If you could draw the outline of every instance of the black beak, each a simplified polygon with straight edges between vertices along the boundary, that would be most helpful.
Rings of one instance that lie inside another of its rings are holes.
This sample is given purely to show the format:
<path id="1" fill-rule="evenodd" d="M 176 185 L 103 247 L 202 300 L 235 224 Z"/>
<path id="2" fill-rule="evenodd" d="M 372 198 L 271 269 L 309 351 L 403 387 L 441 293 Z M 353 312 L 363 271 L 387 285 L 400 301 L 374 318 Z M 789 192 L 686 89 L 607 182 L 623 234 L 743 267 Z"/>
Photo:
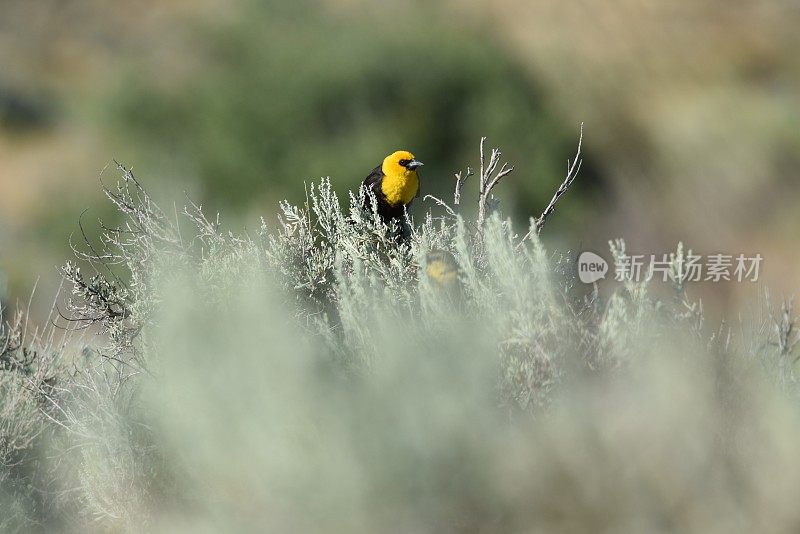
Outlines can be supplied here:
<path id="1" fill-rule="evenodd" d="M 415 159 L 412 159 L 407 165 L 408 170 L 413 170 L 424 165 L 423 163 Z"/>

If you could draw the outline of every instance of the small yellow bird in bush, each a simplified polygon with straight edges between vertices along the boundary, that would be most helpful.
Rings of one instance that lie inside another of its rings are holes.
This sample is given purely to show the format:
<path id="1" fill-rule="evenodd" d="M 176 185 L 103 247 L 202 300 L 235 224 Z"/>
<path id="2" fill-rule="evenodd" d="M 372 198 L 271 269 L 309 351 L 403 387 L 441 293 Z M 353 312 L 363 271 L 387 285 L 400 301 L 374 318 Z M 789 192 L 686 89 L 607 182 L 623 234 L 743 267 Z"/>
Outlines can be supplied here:
<path id="1" fill-rule="evenodd" d="M 449 292 L 456 292 L 459 288 L 459 267 L 454 255 L 448 251 L 435 249 L 427 253 L 425 270 L 426 274 L 436 287 Z"/>
<path id="2" fill-rule="evenodd" d="M 391 154 L 384 159 L 381 165 L 377 166 L 362 182 L 362 186 L 372 191 L 377 201 L 377 211 L 384 221 L 403 217 L 404 211 L 419 194 L 419 177 L 417 169 L 424 164 L 417 160 L 413 154 L 407 151 L 401 150 Z M 366 197 L 366 207 L 371 209 L 370 197 Z"/>

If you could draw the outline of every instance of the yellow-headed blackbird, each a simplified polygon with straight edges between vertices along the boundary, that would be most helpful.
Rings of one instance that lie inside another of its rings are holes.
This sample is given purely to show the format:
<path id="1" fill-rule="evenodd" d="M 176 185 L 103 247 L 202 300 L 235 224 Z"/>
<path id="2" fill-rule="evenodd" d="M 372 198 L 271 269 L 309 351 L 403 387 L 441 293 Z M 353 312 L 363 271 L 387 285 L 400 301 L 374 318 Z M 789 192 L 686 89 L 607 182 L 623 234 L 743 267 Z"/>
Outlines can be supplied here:
<path id="1" fill-rule="evenodd" d="M 428 277 L 437 287 L 448 292 L 457 292 L 459 289 L 459 271 L 458 264 L 452 253 L 444 250 L 432 250 L 426 254 L 426 265 L 425 270 Z"/>
<path id="2" fill-rule="evenodd" d="M 413 154 L 407 151 L 396 151 L 385 158 L 381 165 L 377 166 L 363 181 L 362 186 L 372 191 L 377 201 L 377 210 L 384 221 L 403 217 L 404 207 L 408 207 L 419 194 L 419 177 L 416 170 L 424 164 L 417 160 Z M 370 208 L 370 198 L 366 197 L 366 207 Z"/>

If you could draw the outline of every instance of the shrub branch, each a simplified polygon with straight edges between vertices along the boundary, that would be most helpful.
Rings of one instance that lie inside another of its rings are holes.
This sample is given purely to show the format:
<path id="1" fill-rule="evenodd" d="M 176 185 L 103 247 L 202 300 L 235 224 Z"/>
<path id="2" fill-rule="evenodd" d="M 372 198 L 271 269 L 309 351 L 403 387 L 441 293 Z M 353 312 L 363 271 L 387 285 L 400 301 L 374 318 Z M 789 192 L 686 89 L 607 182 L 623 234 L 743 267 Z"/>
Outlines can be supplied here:
<path id="1" fill-rule="evenodd" d="M 537 233 L 540 233 L 545 223 L 555 210 L 556 204 L 567 191 L 574 181 L 580 169 L 582 162 L 581 154 L 583 131 L 583 122 L 580 129 L 580 135 L 576 155 L 572 162 L 567 161 L 567 174 L 564 180 L 554 194 L 548 205 L 539 217 L 535 221 L 535 226 Z"/>

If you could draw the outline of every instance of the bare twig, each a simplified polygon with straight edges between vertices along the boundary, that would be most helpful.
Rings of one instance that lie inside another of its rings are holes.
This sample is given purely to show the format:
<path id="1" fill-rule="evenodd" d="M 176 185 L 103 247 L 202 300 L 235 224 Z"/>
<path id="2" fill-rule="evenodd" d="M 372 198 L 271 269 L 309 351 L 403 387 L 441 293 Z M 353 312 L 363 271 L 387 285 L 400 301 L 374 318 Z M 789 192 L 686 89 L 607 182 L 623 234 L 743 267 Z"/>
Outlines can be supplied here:
<path id="1" fill-rule="evenodd" d="M 448 214 L 453 217 L 457 216 L 457 210 L 449 206 L 446 202 L 439 198 L 433 195 L 425 195 L 422 200 L 426 200 L 431 199 L 437 204 L 447 210 Z M 457 209 L 458 204 L 454 203 Z"/>
<path id="2" fill-rule="evenodd" d="M 576 178 L 582 164 L 581 153 L 583 130 L 583 123 L 581 123 L 580 134 L 576 155 L 572 162 L 567 161 L 567 174 L 564 180 L 556 191 L 548 205 L 542 213 L 535 221 L 535 228 L 537 233 L 540 233 L 546 221 L 552 214 L 555 211 L 555 207 L 560 198 L 565 194 Z"/>
<path id="3" fill-rule="evenodd" d="M 555 210 L 555 206 L 560 199 L 566 192 L 575 180 L 582 164 L 581 154 L 583 131 L 583 123 L 581 123 L 579 140 L 575 158 L 571 162 L 567 160 L 567 175 L 551 199 L 548 205 L 539 217 L 532 220 L 532 227 L 522 238 L 518 246 L 521 246 L 531 235 L 534 230 L 538 233 L 540 233 L 545 223 Z"/>
<path id="4" fill-rule="evenodd" d="M 496 148 L 492 149 L 488 164 L 485 163 L 484 146 L 486 138 L 482 136 L 480 144 L 480 159 L 479 196 L 479 211 L 476 223 L 479 229 L 483 227 L 489 211 L 489 204 L 493 200 L 492 191 L 495 186 L 506 176 L 513 172 L 514 167 L 504 162 L 495 176 L 495 172 L 499 164 L 502 154 L 500 150 Z"/>
<path id="5" fill-rule="evenodd" d="M 465 172 L 461 171 L 454 174 L 456 181 L 454 192 L 452 207 L 445 201 L 440 198 L 433 195 L 426 195 L 423 197 L 423 201 L 430 199 L 446 210 L 448 215 L 454 218 L 458 216 L 460 209 L 461 194 L 466 180 L 467 179 L 474 174 L 473 170 L 468 166 Z"/>
<path id="6" fill-rule="evenodd" d="M 454 205 L 456 214 L 459 211 L 461 198 L 461 193 L 463 189 L 465 183 L 468 178 L 474 175 L 474 172 L 472 168 L 468 166 L 466 172 L 462 173 L 461 171 L 455 174 L 456 181 L 454 193 Z"/>

